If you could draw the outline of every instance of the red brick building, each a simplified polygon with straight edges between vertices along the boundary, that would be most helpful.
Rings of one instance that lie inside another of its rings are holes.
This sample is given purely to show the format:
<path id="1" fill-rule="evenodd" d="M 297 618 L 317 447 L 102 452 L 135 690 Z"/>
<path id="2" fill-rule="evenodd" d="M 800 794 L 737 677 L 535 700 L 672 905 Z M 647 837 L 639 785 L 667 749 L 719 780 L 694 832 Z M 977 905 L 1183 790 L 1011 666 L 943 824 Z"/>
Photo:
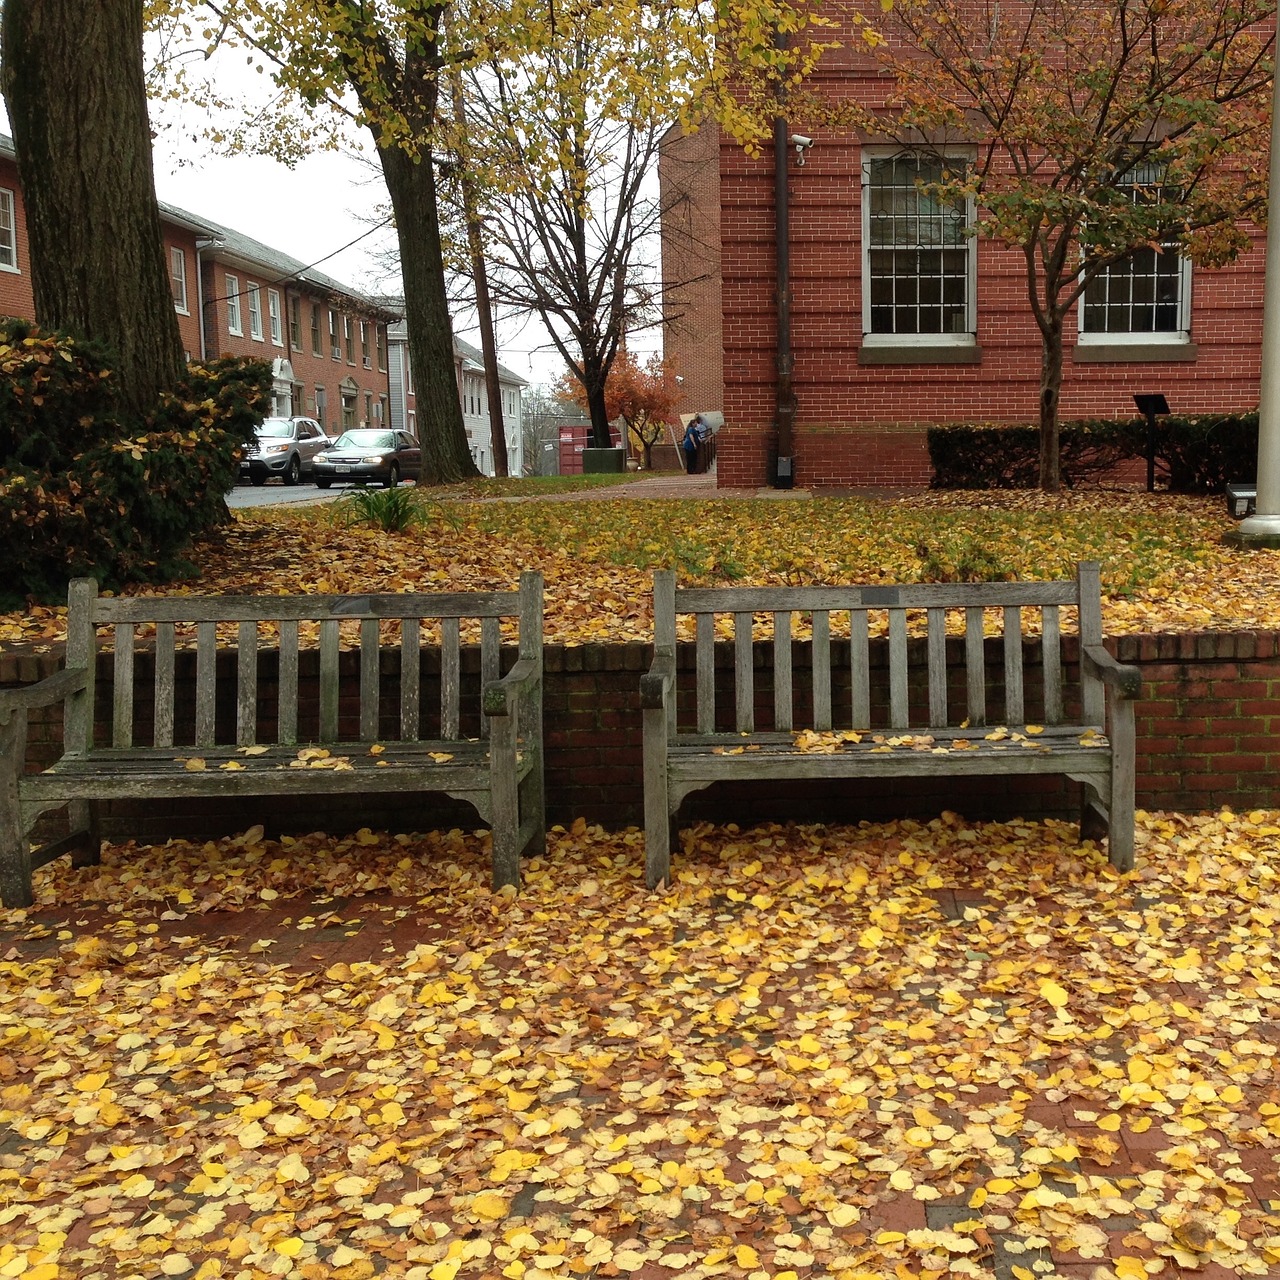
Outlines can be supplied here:
<path id="1" fill-rule="evenodd" d="M 1030 422 L 1037 418 L 1041 343 L 1027 303 L 1022 256 L 989 241 L 967 237 L 942 208 L 926 209 L 916 186 L 924 160 L 890 144 L 864 144 L 850 132 L 815 130 L 802 164 L 788 147 L 795 419 L 794 473 L 797 486 L 922 485 L 930 478 L 924 431 L 929 424 L 959 421 Z M 718 477 L 721 485 L 766 485 L 776 441 L 776 279 L 774 155 L 770 145 L 755 160 L 709 126 L 691 138 L 674 129 L 664 141 L 661 158 L 665 350 L 685 379 L 680 411 L 723 408 L 726 424 L 718 439 Z M 1261 233 L 1232 267 L 1208 271 L 1148 249 L 1115 269 L 1090 293 L 1067 326 L 1062 417 L 1131 415 L 1134 393 L 1163 392 L 1175 412 L 1223 412 L 1256 407 L 1259 375 L 1263 257 Z M 831 91 L 883 102 L 888 83 L 867 56 L 845 49 L 830 55 L 820 74 Z M 927 215 L 937 223 L 917 244 L 902 238 L 901 228 Z M 911 203 L 910 217 L 895 219 L 889 210 Z M 916 278 L 904 280 L 902 263 L 910 258 Z"/>
<path id="2" fill-rule="evenodd" d="M 390 422 L 387 327 L 399 314 L 299 261 L 233 230 L 161 202 L 160 215 L 174 306 L 188 360 L 212 359 L 224 355 L 251 356 L 271 362 L 274 375 L 274 414 L 315 416 L 331 435 L 350 427 Z M 12 141 L 0 134 L 0 315 L 32 316 L 34 310 L 24 209 Z"/>

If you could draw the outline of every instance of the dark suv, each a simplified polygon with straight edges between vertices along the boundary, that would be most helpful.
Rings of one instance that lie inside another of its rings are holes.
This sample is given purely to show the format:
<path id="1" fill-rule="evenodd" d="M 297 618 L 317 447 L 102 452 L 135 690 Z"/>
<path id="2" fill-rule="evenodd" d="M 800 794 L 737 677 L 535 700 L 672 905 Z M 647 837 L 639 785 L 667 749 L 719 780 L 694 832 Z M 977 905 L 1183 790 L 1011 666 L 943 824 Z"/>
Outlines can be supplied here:
<path id="1" fill-rule="evenodd" d="M 296 485 L 303 476 L 311 477 L 315 455 L 328 445 L 329 440 L 316 420 L 305 417 L 269 417 L 256 430 L 256 439 L 240 462 L 240 477 L 260 486 L 273 475 L 280 475 L 285 485 Z"/>

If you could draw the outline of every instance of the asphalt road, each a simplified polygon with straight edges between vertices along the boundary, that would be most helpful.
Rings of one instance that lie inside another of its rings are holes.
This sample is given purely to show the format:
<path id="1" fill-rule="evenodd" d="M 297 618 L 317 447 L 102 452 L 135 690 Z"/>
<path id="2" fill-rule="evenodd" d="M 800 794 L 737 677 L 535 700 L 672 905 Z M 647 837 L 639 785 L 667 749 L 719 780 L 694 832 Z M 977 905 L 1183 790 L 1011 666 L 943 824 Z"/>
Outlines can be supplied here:
<path id="1" fill-rule="evenodd" d="M 281 481 L 272 479 L 259 488 L 247 483 L 238 483 L 225 497 L 231 510 L 253 509 L 271 506 L 290 506 L 307 504 L 330 503 L 350 490 L 350 486 L 337 486 L 327 491 L 320 490 L 312 483 L 304 481 L 296 486 L 286 488 Z"/>

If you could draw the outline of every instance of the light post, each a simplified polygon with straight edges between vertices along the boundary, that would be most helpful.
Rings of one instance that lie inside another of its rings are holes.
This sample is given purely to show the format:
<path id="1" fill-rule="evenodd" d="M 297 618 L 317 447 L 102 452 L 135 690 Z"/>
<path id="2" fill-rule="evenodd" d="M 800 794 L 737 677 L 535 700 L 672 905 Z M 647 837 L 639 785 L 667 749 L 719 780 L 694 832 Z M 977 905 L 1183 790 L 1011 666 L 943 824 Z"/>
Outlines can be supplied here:
<path id="1" fill-rule="evenodd" d="M 1155 459 L 1157 448 L 1157 415 L 1168 415 L 1170 411 L 1166 398 L 1163 394 L 1135 394 L 1133 398 L 1138 411 L 1145 416 L 1147 424 L 1146 455 L 1147 466 L 1146 483 L 1147 492 L 1154 492 L 1155 484 Z"/>

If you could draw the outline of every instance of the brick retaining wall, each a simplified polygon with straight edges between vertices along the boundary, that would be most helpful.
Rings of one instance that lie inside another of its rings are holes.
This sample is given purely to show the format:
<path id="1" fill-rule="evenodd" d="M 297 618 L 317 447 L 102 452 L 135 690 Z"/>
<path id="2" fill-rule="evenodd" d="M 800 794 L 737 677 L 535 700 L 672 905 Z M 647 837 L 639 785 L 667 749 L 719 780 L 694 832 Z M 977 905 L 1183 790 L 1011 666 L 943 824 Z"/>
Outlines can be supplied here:
<path id="1" fill-rule="evenodd" d="M 1137 788 L 1140 807 L 1170 809 L 1280 807 L 1280 632 L 1242 632 L 1120 637 L 1108 644 L 1120 659 L 1141 666 L 1145 683 L 1137 708 Z M 642 814 L 640 676 L 650 662 L 648 645 L 549 646 L 546 652 L 545 722 L 549 819 L 564 823 L 580 816 L 613 828 L 640 823 Z M 805 783 L 716 787 L 688 798 L 684 812 L 688 816 L 738 822 L 787 817 L 822 821 L 928 816 L 949 808 L 973 818 L 1076 815 L 1079 788 L 1061 778 L 998 778 L 989 780 L 909 779 L 834 785 Z M 270 832 L 349 831 L 365 825 L 399 830 L 477 825 L 472 809 L 445 798 L 386 795 L 325 800 L 256 799 L 111 805 L 107 813 L 108 834 L 153 839 L 180 834 L 204 837 L 234 832 L 260 820 Z M 31 716 L 27 767 L 40 768 L 60 754 L 60 711 Z M 58 669 L 58 656 L 0 654 L 0 687 L 29 683 Z M 756 693 L 763 717 L 772 703 L 769 646 L 756 645 Z M 732 647 L 723 645 L 718 656 L 721 707 L 732 707 Z M 179 701 L 193 706 L 194 654 L 179 654 Z M 302 709 L 315 702 L 315 654 L 303 654 Z M 272 707 L 269 662 L 263 655 L 263 740 L 270 740 Z M 394 706 L 399 653 L 387 650 L 383 663 L 389 706 Z M 138 661 L 139 730 L 149 696 L 150 664 Z M 432 681 L 439 659 L 429 654 L 424 664 L 423 706 L 435 696 Z M 796 688 L 806 687 L 807 649 L 798 646 L 795 663 Z M 958 693 L 963 689 L 963 663 L 958 645 L 949 654 Z M 685 688 L 692 682 L 692 649 L 683 648 L 680 657 Z M 1035 707 L 1036 671 L 1027 667 L 1029 706 Z M 104 698 L 112 675 L 104 661 L 98 690 Z M 885 671 L 883 651 L 873 654 L 874 671 Z M 234 655 L 225 654 L 226 673 L 234 679 Z M 228 684 L 226 707 L 233 716 L 233 688 Z M 832 694 L 840 706 L 839 682 Z"/>

